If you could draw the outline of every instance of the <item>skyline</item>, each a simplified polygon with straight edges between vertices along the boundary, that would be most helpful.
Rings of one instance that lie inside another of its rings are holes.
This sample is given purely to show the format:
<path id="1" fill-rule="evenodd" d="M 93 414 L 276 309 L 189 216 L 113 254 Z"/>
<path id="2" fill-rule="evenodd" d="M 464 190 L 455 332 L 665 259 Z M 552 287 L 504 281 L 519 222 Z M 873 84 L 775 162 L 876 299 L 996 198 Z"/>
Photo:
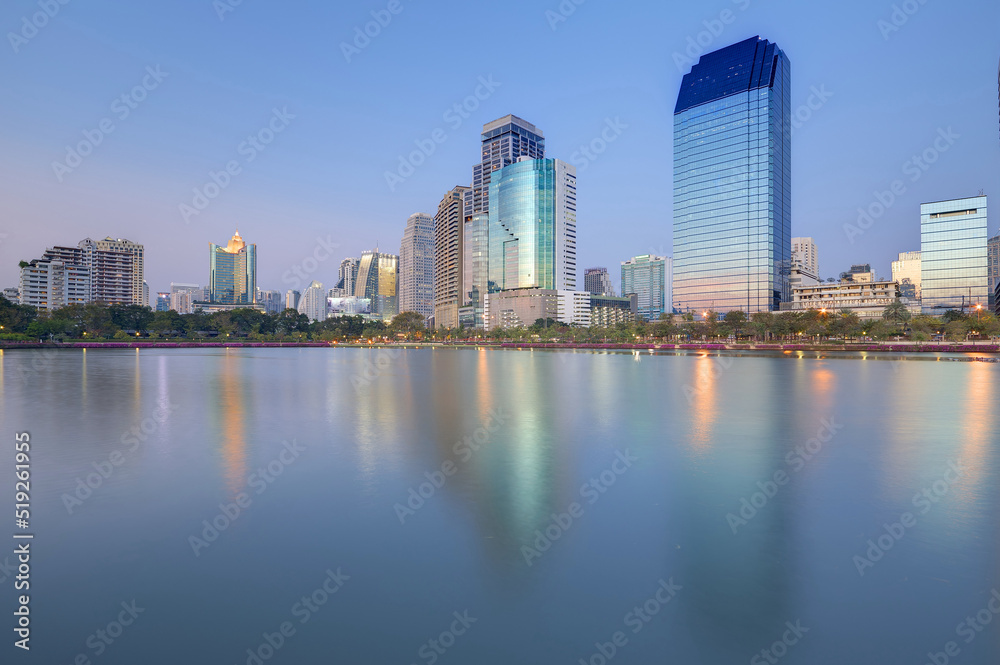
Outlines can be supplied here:
<path id="1" fill-rule="evenodd" d="M 898 253 L 920 249 L 920 203 L 994 193 L 1000 166 L 997 137 L 996 39 L 982 39 L 1000 8 L 977 2 L 958 9 L 928 3 L 895 31 L 882 34 L 893 6 L 873 7 L 858 2 L 791 15 L 788 2 L 763 5 L 744 0 L 712 8 L 682 7 L 607 8 L 584 3 L 552 28 L 544 6 L 524 10 L 526 38 L 536 38 L 552 66 L 539 72 L 525 66 L 539 54 L 504 53 L 462 60 L 431 38 L 416 53 L 406 35 L 424 29 L 429 36 L 471 23 L 486 10 L 468 7 L 465 20 L 407 4 L 349 64 L 336 47 L 385 4 L 319 9 L 313 23 L 298 15 L 294 46 L 277 38 L 263 54 L 251 50 L 255 29 L 268 23 L 279 36 L 293 12 L 278 7 L 240 5 L 219 20 L 209 3 L 184 2 L 168 9 L 146 8 L 144 15 L 106 14 L 109 3 L 66 6 L 14 54 L 3 83 L 16 101 L 3 109 L 3 146 L 9 156 L 2 185 L 12 221 L 0 243 L 1 285 L 17 284 L 17 261 L 37 258 L 47 247 L 88 237 L 121 236 L 146 246 L 146 279 L 153 293 L 173 282 L 208 281 L 201 248 L 239 230 L 260 247 L 260 288 L 287 290 L 282 274 L 313 254 L 318 239 L 330 237 L 340 248 L 310 277 L 333 284 L 340 260 L 376 246 L 397 247 L 409 214 L 433 214 L 442 196 L 455 185 L 469 185 L 482 125 L 512 112 L 545 130 L 547 156 L 575 164 L 580 182 L 578 266 L 614 266 L 641 253 L 671 256 L 670 122 L 683 71 L 673 61 L 702 31 L 712 38 L 702 51 L 711 51 L 756 35 L 778 43 L 794 63 L 791 107 L 819 106 L 793 137 L 792 235 L 816 238 L 822 277 L 834 276 L 854 263 L 868 262 L 884 276 Z M 115 128 L 60 184 L 51 166 L 84 131 L 93 131 L 106 116 Z M 391 191 L 384 177 L 417 142 L 430 140 L 436 127 L 446 135 L 425 162 Z M 860 236 L 844 230 L 896 180 L 905 182 L 904 194 Z M 228 186 L 186 225 L 177 208 L 232 163 Z M 307 63 L 300 74 L 282 66 L 282 57 L 300 64 L 309 29 L 329 30 L 321 65 Z M 964 53 L 925 47 L 932 35 L 947 34 L 952 22 L 963 22 Z M 933 146 L 941 132 L 956 138 L 925 173 L 906 161 Z M 597 159 L 584 161 L 578 146 L 599 137 L 610 125 L 621 128 Z M 13 31 L 38 6 L 21 2 L 0 12 L 0 24 Z M 139 85 L 145 98 L 126 118 L 109 103 Z M 465 120 L 449 107 L 478 90 L 483 98 Z M 244 139 L 267 128 L 274 140 L 258 149 Z M 320 87 L 319 75 L 333 74 L 344 86 Z M 556 55 L 572 51 L 574 67 L 562 67 Z M 987 221 L 990 237 L 1000 228 L 995 210 Z M 586 43 L 607 43 L 609 51 L 586 49 Z M 852 53 L 837 51 L 830 44 L 851 44 Z M 459 33 L 458 44 L 475 36 Z"/>

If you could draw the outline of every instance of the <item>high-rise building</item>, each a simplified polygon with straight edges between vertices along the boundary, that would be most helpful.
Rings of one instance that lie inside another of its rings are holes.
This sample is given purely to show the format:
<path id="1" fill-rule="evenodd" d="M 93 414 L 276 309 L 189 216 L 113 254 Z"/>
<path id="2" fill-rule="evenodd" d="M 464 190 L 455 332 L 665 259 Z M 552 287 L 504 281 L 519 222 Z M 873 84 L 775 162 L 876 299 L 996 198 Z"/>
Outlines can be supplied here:
<path id="1" fill-rule="evenodd" d="M 300 291 L 294 290 L 288 290 L 285 295 L 285 299 L 284 303 L 285 309 L 292 309 L 297 310 L 301 295 Z"/>
<path id="2" fill-rule="evenodd" d="M 283 310 L 283 296 L 279 291 L 273 290 L 264 290 L 258 289 L 257 296 L 257 303 L 263 305 L 266 313 L 271 315 L 279 313 Z"/>
<path id="3" fill-rule="evenodd" d="M 995 294 L 996 289 L 1000 281 L 1000 232 L 988 240 L 988 275 L 989 279 L 988 284 L 990 311 L 995 311 L 997 304 Z"/>
<path id="4" fill-rule="evenodd" d="M 477 213 L 465 220 L 463 236 L 464 245 L 463 252 L 463 305 L 459 311 L 460 322 L 463 326 L 480 328 L 484 327 L 485 294 L 491 290 L 489 279 L 489 213 Z"/>
<path id="5" fill-rule="evenodd" d="M 90 300 L 109 304 L 127 304 L 148 305 L 148 294 L 144 288 L 144 246 L 127 240 L 107 238 L 98 242 L 87 237 L 75 247 L 50 247 L 44 253 L 42 261 L 58 261 L 67 266 L 85 267 L 89 270 L 90 278 L 89 292 Z"/>
<path id="6" fill-rule="evenodd" d="M 507 115 L 484 125 L 481 137 L 481 161 L 473 167 L 473 181 L 471 194 L 467 202 L 465 216 L 467 221 L 475 213 L 489 213 L 489 191 L 493 173 L 515 162 L 521 157 L 540 159 L 545 157 L 545 142 L 543 133 L 532 124 L 514 115 Z"/>
<path id="7" fill-rule="evenodd" d="M 155 311 L 160 312 L 170 311 L 170 292 L 158 292 L 157 294 L 155 306 Z"/>
<path id="8" fill-rule="evenodd" d="M 297 311 L 301 314 L 305 315 L 311 322 L 322 321 L 327 318 L 327 299 L 325 290 L 323 284 L 317 281 L 313 281 L 310 285 L 303 293 L 299 301 Z"/>
<path id="9" fill-rule="evenodd" d="M 600 296 L 613 296 L 614 292 L 612 284 L 607 268 L 603 267 L 597 267 L 586 269 L 584 277 L 584 289 L 589 293 Z"/>
<path id="10" fill-rule="evenodd" d="M 399 257 L 399 308 L 401 312 L 419 312 L 425 319 L 434 316 L 434 271 L 435 249 L 435 222 L 432 216 L 417 212 L 408 218 L 404 232 Z"/>
<path id="11" fill-rule="evenodd" d="M 173 310 L 181 314 L 189 314 L 194 312 L 196 308 L 196 303 L 204 303 L 204 289 L 197 284 L 187 283 L 175 283 L 171 282 L 170 303 L 169 309 Z"/>
<path id="12" fill-rule="evenodd" d="M 641 255 L 622 262 L 621 267 L 622 297 L 637 296 L 637 316 L 647 321 L 658 321 L 662 314 L 672 312 L 671 279 L 673 272 L 673 262 L 672 258 L 649 255 Z"/>
<path id="13" fill-rule="evenodd" d="M 399 312 L 398 303 L 398 287 L 399 257 L 395 255 L 380 253 L 377 247 L 374 251 L 363 252 L 359 262 L 358 278 L 354 295 L 359 298 L 370 299 L 372 306 L 372 313 L 387 321 L 392 319 Z"/>
<path id="14" fill-rule="evenodd" d="M 674 112 L 674 303 L 684 311 L 708 310 L 773 311 L 790 298 L 788 275 L 791 264 L 791 127 L 790 62 L 774 43 L 755 37 L 707 54 L 684 76 Z"/>
<path id="15" fill-rule="evenodd" d="M 917 303 L 921 300 L 921 252 L 917 251 L 899 253 L 897 260 L 892 262 L 892 281 L 898 283 L 901 297 Z"/>
<path id="16" fill-rule="evenodd" d="M 814 278 L 819 279 L 818 262 L 818 252 L 813 238 L 798 237 L 791 240 L 792 246 L 792 265 L 797 265 L 804 269 L 806 273 L 811 274 Z"/>
<path id="17" fill-rule="evenodd" d="M 516 289 L 535 288 L 576 291 L 576 176 L 574 167 L 559 160 L 522 158 L 494 173 L 490 187 L 488 270 L 488 286 L 490 292 Z"/>
<path id="18" fill-rule="evenodd" d="M 210 243 L 210 255 L 211 269 L 210 274 L 211 302 L 225 304 L 256 304 L 256 244 L 246 244 L 237 231 L 225 247 Z"/>
<path id="19" fill-rule="evenodd" d="M 987 219 L 987 196 L 980 196 L 954 200 L 921 204 L 921 300 L 923 313 L 939 315 L 950 309 L 968 311 L 978 305 L 986 307 L 988 303 Z"/>
<path id="20" fill-rule="evenodd" d="M 435 216 L 434 313 L 436 326 L 450 329 L 459 327 L 458 309 L 466 303 L 463 293 L 464 215 L 464 199 L 471 188 L 462 186 L 456 186 L 444 196 L 439 205 Z"/>
<path id="21" fill-rule="evenodd" d="M 336 288 L 341 288 L 347 295 L 353 295 L 355 291 L 359 262 L 358 258 L 349 257 L 344 259 L 339 266 L 338 275 L 339 280 Z"/>
<path id="22" fill-rule="evenodd" d="M 92 276 L 90 267 L 57 260 L 31 260 L 20 269 L 19 298 L 21 304 L 35 307 L 42 310 L 53 310 L 70 305 L 92 302 Z"/>

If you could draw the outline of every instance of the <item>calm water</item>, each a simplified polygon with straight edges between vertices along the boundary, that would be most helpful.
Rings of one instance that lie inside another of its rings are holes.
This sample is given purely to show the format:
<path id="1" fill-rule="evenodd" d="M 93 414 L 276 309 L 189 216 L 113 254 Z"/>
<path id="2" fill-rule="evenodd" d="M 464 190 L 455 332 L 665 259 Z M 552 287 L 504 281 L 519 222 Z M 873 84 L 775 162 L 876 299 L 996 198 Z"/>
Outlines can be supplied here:
<path id="1" fill-rule="evenodd" d="M 4 352 L 2 358 L 3 469 L 12 468 L 14 432 L 30 431 L 33 451 L 32 651 L 28 657 L 12 647 L 13 580 L 1 569 L 6 662 L 71 663 L 82 653 L 93 663 L 364 663 L 387 664 L 766 663 L 806 663 L 923 664 L 953 641 L 951 663 L 992 665 L 1000 661 L 1000 617 L 989 609 L 993 589 L 1000 589 L 1000 366 L 922 361 L 668 356 L 525 351 L 409 350 L 393 355 L 362 349 Z M 12 473 L 0 480 L 5 515 L 13 501 Z"/>

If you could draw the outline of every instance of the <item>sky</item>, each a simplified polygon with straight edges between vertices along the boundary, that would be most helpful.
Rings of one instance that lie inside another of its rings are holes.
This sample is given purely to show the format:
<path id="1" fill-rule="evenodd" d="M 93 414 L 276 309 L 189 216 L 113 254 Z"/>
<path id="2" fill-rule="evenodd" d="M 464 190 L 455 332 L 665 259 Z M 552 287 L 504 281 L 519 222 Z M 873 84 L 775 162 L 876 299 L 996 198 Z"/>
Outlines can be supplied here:
<path id="1" fill-rule="evenodd" d="M 622 261 L 639 254 L 672 254 L 672 113 L 682 77 L 699 55 L 757 35 L 777 43 L 791 61 L 792 103 L 798 118 L 792 140 L 793 234 L 817 240 L 821 277 L 834 277 L 855 263 L 869 263 L 886 278 L 897 253 L 920 249 L 919 203 L 985 194 L 991 196 L 990 235 L 1000 230 L 1000 124 L 997 119 L 1000 3 L 990 0 L 805 3 L 779 0 L 725 0 L 610 3 L 606 0 L 511 1 L 503 4 L 414 0 L 319 1 L 293 0 L 147 0 L 136 4 L 97 0 L 7 0 L 0 9 L 0 193 L 5 209 L 0 228 L 0 287 L 17 285 L 18 261 L 39 258 L 46 247 L 113 235 L 144 244 L 150 293 L 168 290 L 170 282 L 209 283 L 209 243 L 225 244 L 237 229 L 258 251 L 258 287 L 285 291 L 300 282 L 294 270 L 333 287 L 341 259 L 375 247 L 397 254 L 407 216 L 417 212 L 433 213 L 446 190 L 470 183 L 483 124 L 513 112 L 545 133 L 547 155 L 575 164 L 578 172 L 578 269 L 607 265 L 617 286 Z M 859 208 L 875 214 L 859 223 Z"/>

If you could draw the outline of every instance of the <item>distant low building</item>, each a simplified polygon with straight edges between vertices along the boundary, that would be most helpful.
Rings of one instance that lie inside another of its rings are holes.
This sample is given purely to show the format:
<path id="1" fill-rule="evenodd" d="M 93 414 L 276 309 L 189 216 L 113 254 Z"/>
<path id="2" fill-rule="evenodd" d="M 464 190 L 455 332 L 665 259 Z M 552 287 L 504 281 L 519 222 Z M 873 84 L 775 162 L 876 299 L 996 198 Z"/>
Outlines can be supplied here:
<path id="1" fill-rule="evenodd" d="M 257 296 L 257 302 L 263 305 L 266 312 L 270 315 L 280 313 L 284 308 L 284 300 L 283 296 L 279 291 L 273 290 L 262 290 L 258 289 Z"/>
<path id="2" fill-rule="evenodd" d="M 901 296 L 913 302 L 918 302 L 922 299 L 921 286 L 922 259 L 920 250 L 900 253 L 897 260 L 892 262 L 892 279 L 900 285 Z"/>
<path id="3" fill-rule="evenodd" d="M 551 319 L 569 325 L 590 326 L 590 293 L 584 292 L 534 288 L 503 291 L 487 294 L 485 299 L 484 320 L 487 329 L 501 328 L 526 327 L 533 325 L 538 319 Z"/>
<path id="4" fill-rule="evenodd" d="M 18 287 L 9 287 L 3 289 L 3 296 L 11 302 L 16 304 L 20 302 L 20 293 Z"/>
<path id="5" fill-rule="evenodd" d="M 590 295 L 590 327 L 608 327 L 623 323 L 633 322 L 637 320 L 638 312 L 638 296 L 634 294 L 628 297 L 618 297 L 610 295 Z"/>
<path id="6" fill-rule="evenodd" d="M 90 267 L 65 262 L 61 260 L 47 260 L 41 259 L 31 261 L 21 269 L 19 292 L 21 304 L 32 306 L 42 310 L 53 310 L 73 304 L 85 304 L 92 301 L 92 272 Z"/>
<path id="7" fill-rule="evenodd" d="M 170 311 L 170 298 L 171 294 L 168 292 L 158 292 L 157 295 L 155 305 L 155 311 L 160 312 Z"/>
<path id="8" fill-rule="evenodd" d="M 781 304 L 781 311 L 825 310 L 831 313 L 847 310 L 855 313 L 862 319 L 880 319 L 886 307 L 900 297 L 899 285 L 895 281 L 870 280 L 862 273 L 854 273 L 855 281 L 844 279 L 836 283 L 821 283 L 797 287 L 792 290 L 792 302 Z"/>

